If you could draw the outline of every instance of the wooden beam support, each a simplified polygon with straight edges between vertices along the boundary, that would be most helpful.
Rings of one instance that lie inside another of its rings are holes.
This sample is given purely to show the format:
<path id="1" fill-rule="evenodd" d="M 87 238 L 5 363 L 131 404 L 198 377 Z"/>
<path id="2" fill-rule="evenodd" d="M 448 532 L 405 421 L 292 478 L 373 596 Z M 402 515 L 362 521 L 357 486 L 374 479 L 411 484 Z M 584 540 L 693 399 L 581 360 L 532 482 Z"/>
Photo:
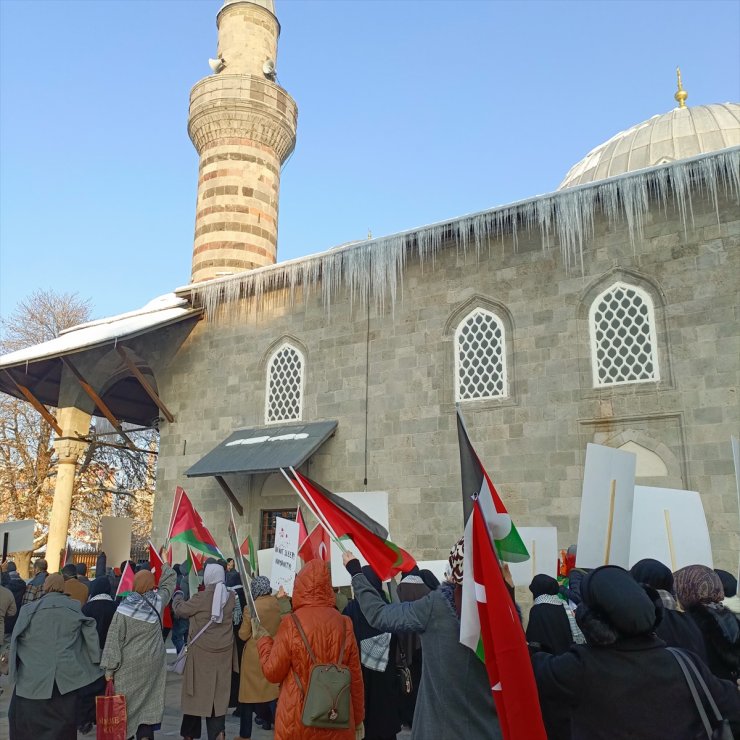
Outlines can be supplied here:
<path id="1" fill-rule="evenodd" d="M 136 446 L 123 430 L 120 423 L 108 407 L 88 382 L 84 378 L 68 357 L 62 356 L 60 359 L 75 377 L 82 388 L 124 440 L 128 448 L 133 451 L 136 451 Z"/>
<path id="2" fill-rule="evenodd" d="M 215 477 L 221 488 L 233 506 L 240 516 L 243 516 L 243 508 L 233 492 L 225 481 L 223 477 L 217 475 Z"/>
<path id="3" fill-rule="evenodd" d="M 125 351 L 124 347 L 119 345 L 115 348 L 126 366 L 139 382 L 147 394 L 164 415 L 168 422 L 174 422 L 174 418 L 154 389 Z"/>
<path id="4" fill-rule="evenodd" d="M 36 409 L 52 428 L 57 436 L 61 437 L 63 432 L 56 419 L 48 410 L 33 394 L 28 388 L 17 381 L 12 375 L 9 370 L 5 370 L 4 373 L 32 406 Z"/>

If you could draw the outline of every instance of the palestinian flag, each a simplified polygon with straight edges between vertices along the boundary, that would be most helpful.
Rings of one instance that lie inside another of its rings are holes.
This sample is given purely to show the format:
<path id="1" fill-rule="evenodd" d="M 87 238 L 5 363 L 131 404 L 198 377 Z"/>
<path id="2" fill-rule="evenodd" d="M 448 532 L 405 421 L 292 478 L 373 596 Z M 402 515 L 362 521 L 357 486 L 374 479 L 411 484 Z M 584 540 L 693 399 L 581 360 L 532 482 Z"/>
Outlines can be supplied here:
<path id="1" fill-rule="evenodd" d="M 151 570 L 154 576 L 155 582 L 155 586 L 158 586 L 161 577 L 163 564 L 162 558 L 149 540 L 148 545 L 149 554 L 148 558 Z"/>
<path id="2" fill-rule="evenodd" d="M 330 540 L 328 532 L 318 523 L 299 547 L 298 554 L 305 563 L 317 558 L 325 562 L 330 562 Z"/>
<path id="3" fill-rule="evenodd" d="M 248 535 L 240 546 L 240 552 L 244 557 L 248 558 L 252 575 L 258 575 L 257 552 L 252 539 L 251 535 Z"/>
<path id="4" fill-rule="evenodd" d="M 193 506 L 184 490 L 178 487 L 176 494 L 178 498 L 178 504 L 173 516 L 167 540 L 180 542 L 210 556 L 223 557 L 213 537 L 205 525 L 202 519 Z"/>
<path id="5" fill-rule="evenodd" d="M 472 445 L 459 409 L 457 409 L 457 421 L 463 500 L 466 522 L 472 510 L 472 502 L 477 498 L 491 500 L 494 508 L 489 523 L 493 540 L 499 559 L 508 562 L 522 562 L 529 559 L 529 554 L 503 503 Z"/>
<path id="6" fill-rule="evenodd" d="M 130 561 L 127 561 L 120 579 L 116 592 L 115 597 L 125 597 L 133 592 L 134 582 L 134 571 L 131 567 Z"/>
<path id="7" fill-rule="evenodd" d="M 309 508 L 323 526 L 340 539 L 346 537 L 351 538 L 357 548 L 382 581 L 388 580 L 401 571 L 408 571 L 417 563 L 412 556 L 389 540 L 387 530 L 350 502 L 330 492 L 293 469 L 286 472 L 292 485 L 304 504 Z"/>
<path id="8" fill-rule="evenodd" d="M 194 551 L 192 547 L 188 546 L 186 560 L 182 571 L 187 575 L 190 594 L 190 598 L 197 593 L 200 585 L 198 572 L 204 568 L 205 557 Z"/>
<path id="9" fill-rule="evenodd" d="M 490 535 L 489 521 L 498 515 L 491 497 L 484 494 L 474 502 L 473 510 L 465 528 L 460 642 L 476 652 L 486 667 L 501 729 L 504 740 L 547 740 L 541 714 L 537 690 L 523 628 L 504 580 L 503 575 Z"/>
<path id="10" fill-rule="evenodd" d="M 62 556 L 60 566 L 59 565 L 60 571 L 68 563 L 73 563 L 73 553 L 71 545 L 68 541 L 66 547 L 66 548 Z"/>

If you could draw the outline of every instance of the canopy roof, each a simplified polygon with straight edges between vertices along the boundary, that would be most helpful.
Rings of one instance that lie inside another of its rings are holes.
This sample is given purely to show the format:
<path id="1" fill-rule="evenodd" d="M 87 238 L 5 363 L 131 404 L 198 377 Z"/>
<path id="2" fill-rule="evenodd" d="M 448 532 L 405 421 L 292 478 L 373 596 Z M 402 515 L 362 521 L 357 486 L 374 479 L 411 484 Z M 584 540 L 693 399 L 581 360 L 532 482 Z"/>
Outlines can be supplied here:
<path id="1" fill-rule="evenodd" d="M 218 476 L 233 474 L 252 474 L 273 472 L 282 468 L 297 467 L 304 463 L 326 440 L 333 435 L 337 427 L 337 420 L 327 421 L 256 427 L 235 431 L 185 472 L 187 477 Z"/>

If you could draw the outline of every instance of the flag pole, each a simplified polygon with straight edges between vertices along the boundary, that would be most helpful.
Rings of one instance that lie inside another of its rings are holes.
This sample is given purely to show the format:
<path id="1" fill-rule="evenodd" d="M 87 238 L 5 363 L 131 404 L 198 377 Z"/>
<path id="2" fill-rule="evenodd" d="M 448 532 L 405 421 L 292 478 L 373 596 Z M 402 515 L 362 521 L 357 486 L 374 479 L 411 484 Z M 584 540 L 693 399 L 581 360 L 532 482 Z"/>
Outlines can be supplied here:
<path id="1" fill-rule="evenodd" d="M 347 551 L 343 544 L 339 539 L 329 524 L 325 519 L 316 505 L 311 496 L 299 480 L 292 465 L 289 469 L 300 484 L 302 490 L 299 489 L 291 478 L 287 474 L 284 468 L 280 469 L 283 475 L 299 497 L 314 514 L 317 518 L 319 522 L 329 534 L 332 539 L 343 553 Z"/>
<path id="2" fill-rule="evenodd" d="M 167 534 L 164 547 L 167 548 L 169 544 L 170 539 L 170 535 L 173 524 L 175 513 L 180 501 L 182 494 L 182 489 L 179 485 L 176 488 L 176 493 L 173 498 L 173 502 L 170 516 Z"/>
<path id="3" fill-rule="evenodd" d="M 242 588 L 244 589 L 247 605 L 249 609 L 251 617 L 256 618 L 259 622 L 259 618 L 251 591 L 251 579 L 247 573 L 243 558 L 239 548 L 239 536 L 233 512 L 233 507 L 230 503 L 230 537 L 234 551 L 234 557 L 242 582 Z"/>

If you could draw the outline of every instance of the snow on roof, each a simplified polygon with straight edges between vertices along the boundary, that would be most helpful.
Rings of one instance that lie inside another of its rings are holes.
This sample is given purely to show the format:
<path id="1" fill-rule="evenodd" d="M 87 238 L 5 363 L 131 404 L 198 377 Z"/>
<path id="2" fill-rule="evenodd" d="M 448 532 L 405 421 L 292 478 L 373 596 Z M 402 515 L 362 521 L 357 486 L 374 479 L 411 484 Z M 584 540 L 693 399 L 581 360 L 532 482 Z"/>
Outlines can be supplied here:
<path id="1" fill-rule="evenodd" d="M 0 368 L 8 367 L 72 353 L 147 332 L 158 327 L 174 323 L 196 313 L 186 299 L 176 296 L 173 292 L 152 300 L 140 309 L 78 325 L 66 330 L 54 339 L 4 355 L 0 357 Z"/>

